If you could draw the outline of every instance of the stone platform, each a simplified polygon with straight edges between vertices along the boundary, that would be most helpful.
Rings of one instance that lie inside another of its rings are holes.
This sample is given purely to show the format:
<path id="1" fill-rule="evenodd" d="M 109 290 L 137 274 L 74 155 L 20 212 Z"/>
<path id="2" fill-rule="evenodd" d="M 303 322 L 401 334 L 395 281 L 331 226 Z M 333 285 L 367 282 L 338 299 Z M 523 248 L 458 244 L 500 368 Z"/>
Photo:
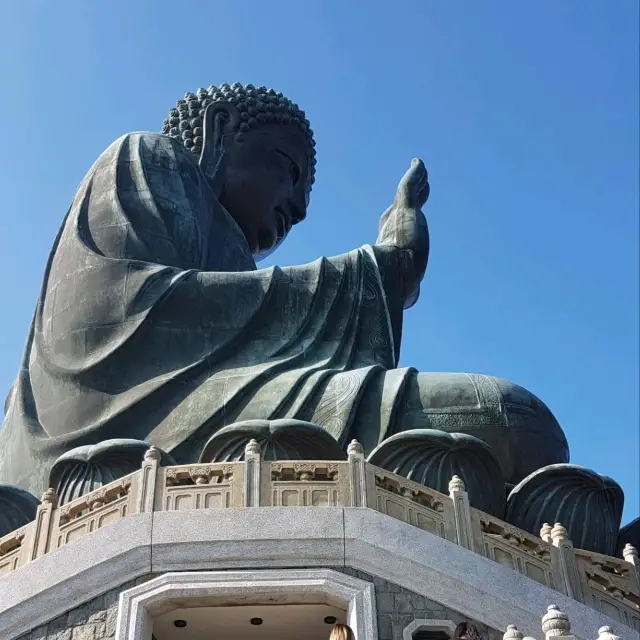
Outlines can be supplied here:
<path id="1" fill-rule="evenodd" d="M 338 598 L 359 640 L 409 638 L 429 625 L 450 635 L 452 625 L 464 619 L 474 622 L 488 640 L 497 640 L 512 623 L 530 637 L 541 638 L 540 618 L 552 603 L 569 616 L 575 637 L 594 640 L 598 628 L 608 625 L 624 638 L 633 638 L 640 626 L 637 555 L 621 559 L 575 550 L 558 525 L 542 533 L 549 539 L 535 538 L 469 506 L 464 486 L 454 477 L 447 496 L 367 464 L 359 451 L 352 452 L 347 462 L 263 462 L 258 454 L 248 453 L 244 462 L 162 467 L 154 450 L 150 450 L 140 470 L 59 508 L 54 493 L 46 493 L 33 523 L 0 539 L 0 633 L 2 639 L 151 639 L 153 620 L 158 611 L 192 602 L 200 606 L 214 606 L 231 593 L 242 593 L 243 602 L 259 603 L 266 592 L 288 604 L 295 594 L 307 594 L 316 603 Z M 237 584 L 230 592 L 229 580 Z"/>

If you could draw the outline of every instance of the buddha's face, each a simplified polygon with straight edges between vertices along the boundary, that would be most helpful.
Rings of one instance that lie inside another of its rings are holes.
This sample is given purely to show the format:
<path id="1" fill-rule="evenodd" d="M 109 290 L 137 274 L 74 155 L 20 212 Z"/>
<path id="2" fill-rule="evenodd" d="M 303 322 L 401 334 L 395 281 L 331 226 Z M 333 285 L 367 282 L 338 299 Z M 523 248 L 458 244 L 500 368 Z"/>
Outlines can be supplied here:
<path id="1" fill-rule="evenodd" d="M 245 133 L 243 142 L 234 142 L 229 152 L 220 199 L 223 205 L 236 221 L 245 235 L 251 251 L 258 259 L 273 251 L 284 239 L 293 225 L 306 216 L 306 188 L 308 167 L 307 142 L 302 133 L 293 127 L 275 124 L 263 124 Z"/>

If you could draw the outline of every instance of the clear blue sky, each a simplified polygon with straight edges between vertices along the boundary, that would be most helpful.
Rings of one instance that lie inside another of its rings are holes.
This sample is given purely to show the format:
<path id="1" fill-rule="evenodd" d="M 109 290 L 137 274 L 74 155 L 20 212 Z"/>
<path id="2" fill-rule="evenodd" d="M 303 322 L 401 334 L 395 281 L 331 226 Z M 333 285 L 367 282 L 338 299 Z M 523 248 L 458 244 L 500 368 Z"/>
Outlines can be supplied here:
<path id="1" fill-rule="evenodd" d="M 101 151 L 116 137 L 131 130 L 159 130 L 166 113 L 185 92 L 229 80 L 264 84 L 288 94 L 306 110 L 317 136 L 319 166 L 309 217 L 273 257 L 280 265 L 307 262 L 322 254 L 334 255 L 376 239 L 378 217 L 394 196 L 396 185 L 414 155 L 424 158 L 430 172 L 432 193 L 427 209 L 433 252 L 419 303 L 406 314 L 402 362 L 426 371 L 466 371 L 499 375 L 529 388 L 549 404 L 567 433 L 573 461 L 618 479 L 626 493 L 625 522 L 639 514 L 638 177 L 639 173 L 638 0 L 492 1 L 473 2 L 360 0 L 239 1 L 28 0 L 3 4 L 0 28 L 0 137 L 4 149 L 1 172 L 0 267 L 4 278 L 0 323 L 0 389 L 3 396 L 15 375 L 50 245 L 80 180 Z"/>

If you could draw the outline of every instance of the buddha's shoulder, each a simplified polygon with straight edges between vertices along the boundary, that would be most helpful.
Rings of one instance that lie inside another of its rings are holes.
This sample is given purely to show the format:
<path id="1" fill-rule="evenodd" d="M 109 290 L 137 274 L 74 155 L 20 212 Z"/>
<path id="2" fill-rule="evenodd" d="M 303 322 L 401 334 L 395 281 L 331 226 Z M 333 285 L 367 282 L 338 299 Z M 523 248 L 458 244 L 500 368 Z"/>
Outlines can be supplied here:
<path id="1" fill-rule="evenodd" d="M 198 164 L 196 156 L 185 147 L 180 141 L 161 133 L 142 131 L 125 133 L 118 138 L 105 150 L 105 154 L 115 153 L 119 156 L 123 149 L 129 149 L 133 151 L 142 151 L 146 155 L 154 155 L 159 156 L 168 155 L 177 158 L 182 158 L 192 163 Z"/>
<path id="2" fill-rule="evenodd" d="M 182 146 L 176 139 L 161 133 L 145 131 L 135 131 L 124 134 L 114 141 L 114 144 L 122 144 L 136 142 L 141 142 L 141 141 L 153 144 L 175 144 Z"/>

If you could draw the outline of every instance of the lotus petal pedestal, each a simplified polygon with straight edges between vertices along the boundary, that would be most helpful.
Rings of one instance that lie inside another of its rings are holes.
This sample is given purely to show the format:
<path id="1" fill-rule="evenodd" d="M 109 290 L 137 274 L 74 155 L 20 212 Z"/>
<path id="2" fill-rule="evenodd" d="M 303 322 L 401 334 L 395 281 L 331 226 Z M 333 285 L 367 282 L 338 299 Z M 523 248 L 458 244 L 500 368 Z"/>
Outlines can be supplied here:
<path id="1" fill-rule="evenodd" d="M 568 536 L 575 547 L 608 555 L 615 554 L 624 501 L 622 489 L 614 480 L 583 467 L 570 464 L 558 464 L 545 467 L 531 474 L 516 486 L 510 494 L 507 503 L 506 521 L 537 536 L 544 523 L 561 523 L 567 530 Z"/>
<path id="2" fill-rule="evenodd" d="M 445 432 L 437 430 L 420 429 L 407 431 L 392 436 L 383 442 L 369 455 L 368 462 L 448 495 L 449 483 L 454 475 L 458 475 L 464 482 L 468 492 L 471 505 L 481 510 L 500 518 L 504 516 L 505 502 L 505 482 L 500 465 L 490 446 L 471 435 Z"/>
<path id="3" fill-rule="evenodd" d="M 640 517 L 635 519 L 620 529 L 617 546 L 616 555 L 618 557 L 622 557 L 623 550 L 628 544 L 632 546 L 637 550 L 640 549 Z"/>
<path id="4" fill-rule="evenodd" d="M 263 460 L 346 460 L 346 455 L 336 440 L 323 428 L 311 423 L 293 419 L 280 419 L 278 420 L 252 420 L 235 423 L 220 430 L 207 442 L 200 456 L 200 462 L 224 462 L 244 460 L 245 446 L 253 439 L 259 443 Z"/>
<path id="5" fill-rule="evenodd" d="M 140 469 L 145 453 L 151 446 L 146 442 L 132 439 L 112 439 L 97 444 L 78 447 L 64 454 L 57 459 L 50 472 L 49 484 L 56 492 L 59 498 L 59 504 L 63 505 L 94 490 Z M 161 463 L 165 465 L 175 464 L 172 457 L 162 451 Z"/>
<path id="6" fill-rule="evenodd" d="M 38 506 L 40 502 L 37 498 L 30 493 L 20 488 L 10 485 L 0 484 L 0 538 L 25 525 L 34 520 Z"/>

